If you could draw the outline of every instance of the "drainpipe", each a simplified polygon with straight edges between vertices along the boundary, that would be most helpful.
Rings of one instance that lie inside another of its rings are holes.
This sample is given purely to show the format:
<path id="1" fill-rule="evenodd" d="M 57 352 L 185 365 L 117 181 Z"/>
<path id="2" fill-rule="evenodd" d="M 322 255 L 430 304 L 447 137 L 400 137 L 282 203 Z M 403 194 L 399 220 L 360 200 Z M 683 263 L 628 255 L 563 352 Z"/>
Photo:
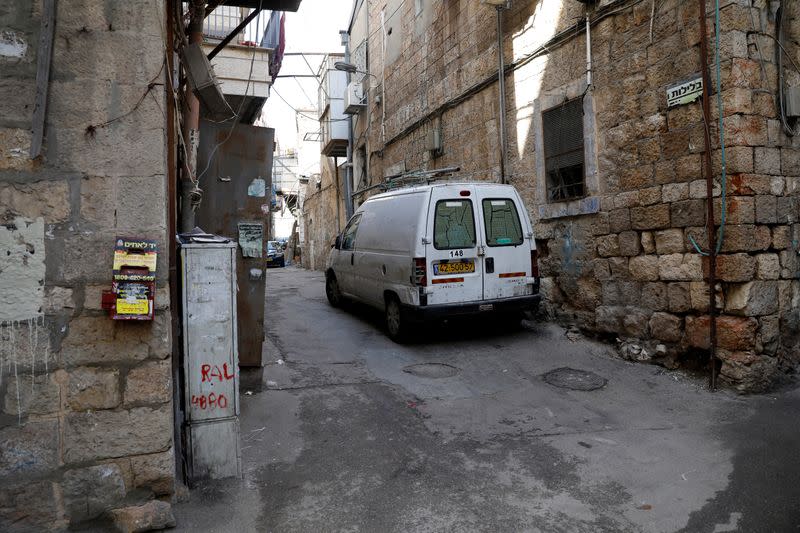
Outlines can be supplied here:
<path id="1" fill-rule="evenodd" d="M 352 216 L 353 212 L 352 186 L 353 180 L 353 145 L 354 141 L 353 122 L 353 116 L 348 114 L 348 137 L 346 173 L 344 187 L 345 209 L 345 213 L 347 221 Z M 342 41 L 345 46 L 345 63 L 350 64 L 351 60 L 350 53 L 350 39 L 349 34 L 345 31 L 340 31 Z M 347 75 L 347 79 L 348 87 L 351 82 L 351 74 L 348 70 Z"/>
<path id="2" fill-rule="evenodd" d="M 711 369 L 710 378 L 710 388 L 713 392 L 716 388 L 717 357 L 716 298 L 716 235 L 714 223 L 713 175 L 710 130 L 710 91 L 711 83 L 708 69 L 707 54 L 708 47 L 706 23 L 706 0 L 699 0 L 700 49 L 700 57 L 703 82 L 703 92 L 702 105 L 705 125 L 704 132 L 705 153 L 704 158 L 704 170 L 706 178 L 707 198 L 706 232 L 708 237 L 708 246 L 709 272 L 708 276 L 709 292 L 709 345 Z"/>
<path id="3" fill-rule="evenodd" d="M 586 10 L 585 23 L 586 45 L 586 73 L 587 89 L 592 88 L 592 66 L 591 40 L 590 21 L 588 4 Z"/>
<path id="4" fill-rule="evenodd" d="M 506 159 L 507 145 L 505 119 L 506 119 L 505 86 L 505 71 L 503 41 L 502 22 L 502 13 L 506 6 L 498 5 L 496 7 L 497 35 L 498 59 L 498 81 L 499 103 L 499 127 L 500 171 L 500 183 L 506 184 Z"/>
<path id="5" fill-rule="evenodd" d="M 180 194 L 181 194 L 181 208 L 180 231 L 185 232 L 191 231 L 195 225 L 195 215 L 193 207 L 193 196 L 195 188 L 194 178 L 197 174 L 197 151 L 199 144 L 199 126 L 200 104 L 199 100 L 187 85 L 185 96 L 185 104 L 183 112 L 183 136 L 185 143 L 187 170 L 182 175 Z M 189 44 L 203 43 L 203 24 L 205 16 L 206 0 L 194 0 L 190 7 L 191 18 L 187 30 Z"/>
<path id="6" fill-rule="evenodd" d="M 335 180 L 336 199 L 337 221 L 337 234 L 341 233 L 341 207 L 340 209 L 341 199 L 339 181 L 339 174 L 338 157 L 334 156 Z"/>

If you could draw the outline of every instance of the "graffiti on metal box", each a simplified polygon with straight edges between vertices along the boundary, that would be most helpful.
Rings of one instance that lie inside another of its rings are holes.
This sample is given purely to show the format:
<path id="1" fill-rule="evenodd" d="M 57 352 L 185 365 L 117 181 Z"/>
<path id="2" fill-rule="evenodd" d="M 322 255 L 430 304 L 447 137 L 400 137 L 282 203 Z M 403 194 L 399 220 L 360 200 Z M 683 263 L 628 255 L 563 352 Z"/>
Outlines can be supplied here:
<path id="1" fill-rule="evenodd" d="M 223 394 L 209 393 L 211 394 L 192 395 L 191 400 L 192 405 L 197 407 L 202 410 L 207 409 L 219 408 L 224 409 L 228 407 L 228 402 L 227 397 Z"/>
<path id="2" fill-rule="evenodd" d="M 228 363 L 224 363 L 221 367 L 219 365 L 203 364 L 201 366 L 201 382 L 213 382 L 216 380 L 220 382 L 228 381 L 234 379 L 234 374 L 229 371 Z"/>

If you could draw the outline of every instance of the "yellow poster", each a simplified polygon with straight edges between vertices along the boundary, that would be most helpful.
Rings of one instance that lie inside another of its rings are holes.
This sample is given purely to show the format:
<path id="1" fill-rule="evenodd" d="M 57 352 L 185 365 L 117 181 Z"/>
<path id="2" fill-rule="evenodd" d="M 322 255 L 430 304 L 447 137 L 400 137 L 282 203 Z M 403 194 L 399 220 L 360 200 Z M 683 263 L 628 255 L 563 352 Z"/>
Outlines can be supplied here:
<path id="1" fill-rule="evenodd" d="M 116 304 L 116 313 L 122 315 L 145 315 L 149 314 L 149 300 L 145 299 L 130 300 L 128 299 L 117 299 Z"/>

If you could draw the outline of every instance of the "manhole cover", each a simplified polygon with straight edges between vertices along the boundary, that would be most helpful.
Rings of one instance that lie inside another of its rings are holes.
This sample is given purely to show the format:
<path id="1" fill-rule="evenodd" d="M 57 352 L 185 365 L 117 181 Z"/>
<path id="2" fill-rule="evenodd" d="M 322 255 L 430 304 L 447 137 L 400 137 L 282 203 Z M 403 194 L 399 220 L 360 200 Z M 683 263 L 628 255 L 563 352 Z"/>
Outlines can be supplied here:
<path id="1" fill-rule="evenodd" d="M 565 367 L 546 372 L 543 376 L 544 381 L 554 386 L 574 390 L 589 391 L 599 389 L 605 386 L 607 382 L 606 379 L 592 372 Z"/>
<path id="2" fill-rule="evenodd" d="M 456 367 L 447 364 L 439 363 L 422 363 L 408 366 L 402 369 L 405 372 L 419 377 L 430 378 L 444 378 L 451 377 L 457 374 L 458 370 Z"/>

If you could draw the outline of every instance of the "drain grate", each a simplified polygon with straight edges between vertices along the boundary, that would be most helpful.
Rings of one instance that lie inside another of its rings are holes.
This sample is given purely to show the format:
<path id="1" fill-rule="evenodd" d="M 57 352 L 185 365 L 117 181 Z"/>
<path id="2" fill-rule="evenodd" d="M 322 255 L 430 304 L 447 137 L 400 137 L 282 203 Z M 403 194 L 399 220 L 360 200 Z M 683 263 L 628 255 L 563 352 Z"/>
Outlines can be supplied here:
<path id="1" fill-rule="evenodd" d="M 415 376 L 434 379 L 452 377 L 458 373 L 459 369 L 451 365 L 440 363 L 423 363 L 412 365 L 403 368 L 403 372 L 411 374 Z"/>
<path id="2" fill-rule="evenodd" d="M 607 383 L 606 379 L 592 372 L 565 367 L 562 367 L 543 374 L 544 381 L 554 386 L 573 390 L 588 391 L 596 390 L 604 387 Z"/>

